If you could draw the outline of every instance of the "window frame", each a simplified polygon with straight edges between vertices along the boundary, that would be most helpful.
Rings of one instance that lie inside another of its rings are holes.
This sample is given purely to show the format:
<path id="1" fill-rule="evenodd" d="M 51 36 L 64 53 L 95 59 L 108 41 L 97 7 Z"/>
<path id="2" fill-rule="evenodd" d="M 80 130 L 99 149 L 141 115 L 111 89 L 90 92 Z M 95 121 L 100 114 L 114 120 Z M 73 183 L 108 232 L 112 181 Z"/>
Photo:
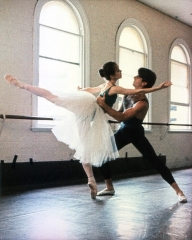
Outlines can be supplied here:
<path id="1" fill-rule="evenodd" d="M 36 5 L 34 15 L 34 20 L 33 43 L 33 79 L 32 84 L 38 86 L 39 80 L 39 27 L 40 29 L 39 19 L 41 12 L 42 9 L 45 4 L 51 1 L 60 2 L 62 2 L 68 5 L 72 10 L 76 16 L 76 18 L 79 24 L 79 30 L 81 37 L 82 41 L 81 42 L 81 51 L 82 53 L 80 57 L 80 63 L 82 66 L 81 72 L 82 80 L 82 87 L 89 86 L 90 84 L 90 77 L 89 79 L 90 73 L 90 31 L 88 19 L 84 10 L 81 4 L 76 0 L 39 0 Z M 43 127 L 38 124 L 37 125 L 37 120 L 33 120 L 31 130 L 34 131 L 44 132 L 45 131 L 51 131 L 51 130 L 53 126 L 46 125 Z M 34 95 L 32 95 L 32 114 L 33 116 L 37 116 L 38 104 L 38 97 Z"/>
<path id="2" fill-rule="evenodd" d="M 169 115 L 169 120 L 170 118 L 170 109 L 171 105 L 175 104 L 179 106 L 189 106 L 189 123 L 191 126 L 192 122 L 192 115 L 191 117 L 192 111 L 192 75 L 191 77 L 192 71 L 191 67 L 192 65 L 192 55 L 187 43 L 181 38 L 177 38 L 172 44 L 170 48 L 169 55 L 169 77 L 171 81 L 171 65 L 172 61 L 178 62 L 176 60 L 172 60 L 171 57 L 173 49 L 177 46 L 181 47 L 186 57 L 187 63 L 188 64 L 184 63 L 182 64 L 187 66 L 188 74 L 187 72 L 188 77 L 189 87 L 189 104 L 187 104 L 176 102 L 172 102 L 171 99 L 171 89 L 169 89 L 169 107 L 168 111 Z M 191 129 L 171 129 L 171 127 L 170 125 L 168 131 L 171 132 L 192 132 L 192 127 L 189 128 Z M 184 122 L 183 124 L 185 124 Z"/>

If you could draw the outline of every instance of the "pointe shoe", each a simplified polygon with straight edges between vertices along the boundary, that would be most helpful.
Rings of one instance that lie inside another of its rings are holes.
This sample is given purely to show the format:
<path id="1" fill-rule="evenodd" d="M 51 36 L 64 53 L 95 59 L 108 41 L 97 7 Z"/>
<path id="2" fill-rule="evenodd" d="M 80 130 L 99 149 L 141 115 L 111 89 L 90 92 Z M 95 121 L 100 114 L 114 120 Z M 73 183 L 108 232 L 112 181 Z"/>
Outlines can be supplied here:
<path id="1" fill-rule="evenodd" d="M 17 79 L 11 75 L 5 75 L 4 78 L 6 81 L 15 86 L 20 88 L 24 88 L 24 84 L 22 83 Z"/>
<path id="2" fill-rule="evenodd" d="M 88 185 L 90 189 L 91 198 L 94 199 L 96 199 L 97 193 L 97 186 L 96 182 L 88 182 Z"/>
<path id="3" fill-rule="evenodd" d="M 181 203 L 186 203 L 187 201 L 187 199 L 185 195 L 178 195 L 178 201 Z"/>

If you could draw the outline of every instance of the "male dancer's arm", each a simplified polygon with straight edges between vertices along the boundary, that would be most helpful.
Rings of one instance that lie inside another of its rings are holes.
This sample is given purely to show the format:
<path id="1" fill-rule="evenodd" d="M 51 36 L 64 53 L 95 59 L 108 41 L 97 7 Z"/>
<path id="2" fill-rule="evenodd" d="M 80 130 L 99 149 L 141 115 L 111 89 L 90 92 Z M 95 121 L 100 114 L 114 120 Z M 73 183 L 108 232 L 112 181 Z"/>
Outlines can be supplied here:
<path id="1" fill-rule="evenodd" d="M 134 106 L 128 109 L 127 109 L 123 112 L 117 111 L 108 106 L 105 102 L 105 97 L 100 97 L 100 95 L 97 99 L 97 102 L 99 106 L 105 110 L 108 114 L 119 122 L 122 122 L 134 117 L 135 117 L 144 110 L 148 107 L 145 101 L 141 101 L 137 102 Z"/>

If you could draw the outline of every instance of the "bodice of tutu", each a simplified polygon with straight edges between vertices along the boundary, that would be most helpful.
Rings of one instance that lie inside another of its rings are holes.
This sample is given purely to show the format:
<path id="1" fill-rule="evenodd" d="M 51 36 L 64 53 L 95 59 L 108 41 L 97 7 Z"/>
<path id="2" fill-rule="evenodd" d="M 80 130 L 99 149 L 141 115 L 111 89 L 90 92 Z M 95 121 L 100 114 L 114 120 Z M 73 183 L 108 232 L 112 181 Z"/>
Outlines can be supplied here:
<path id="1" fill-rule="evenodd" d="M 105 102 L 108 106 L 112 107 L 114 103 L 115 103 L 117 98 L 117 94 L 111 95 L 109 95 L 109 92 L 112 86 L 105 91 L 101 93 L 100 92 L 100 96 L 104 96 L 105 94 Z"/>

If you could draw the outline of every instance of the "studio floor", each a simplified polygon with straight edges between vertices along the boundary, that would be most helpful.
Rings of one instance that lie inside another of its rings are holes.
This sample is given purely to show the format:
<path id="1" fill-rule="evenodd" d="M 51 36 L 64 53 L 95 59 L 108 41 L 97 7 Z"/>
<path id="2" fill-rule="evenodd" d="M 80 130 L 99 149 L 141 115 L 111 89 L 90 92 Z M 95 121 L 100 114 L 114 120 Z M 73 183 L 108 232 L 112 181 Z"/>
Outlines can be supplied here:
<path id="1" fill-rule="evenodd" d="M 159 240 L 163 239 L 170 240 L 192 240 L 192 169 L 186 169 L 184 170 L 174 171 L 173 174 L 177 182 L 188 198 L 188 202 L 183 204 L 177 202 L 177 196 L 170 186 L 158 175 L 130 178 L 113 181 L 117 193 L 113 196 L 108 196 L 98 197 L 95 201 L 90 198 L 88 186 L 85 184 L 28 190 L 15 189 L 9 189 L 1 194 L 0 211 L 0 240 L 138 240 L 142 239 L 151 240 Z M 104 189 L 104 183 L 99 181 L 98 186 L 99 190 Z"/>

